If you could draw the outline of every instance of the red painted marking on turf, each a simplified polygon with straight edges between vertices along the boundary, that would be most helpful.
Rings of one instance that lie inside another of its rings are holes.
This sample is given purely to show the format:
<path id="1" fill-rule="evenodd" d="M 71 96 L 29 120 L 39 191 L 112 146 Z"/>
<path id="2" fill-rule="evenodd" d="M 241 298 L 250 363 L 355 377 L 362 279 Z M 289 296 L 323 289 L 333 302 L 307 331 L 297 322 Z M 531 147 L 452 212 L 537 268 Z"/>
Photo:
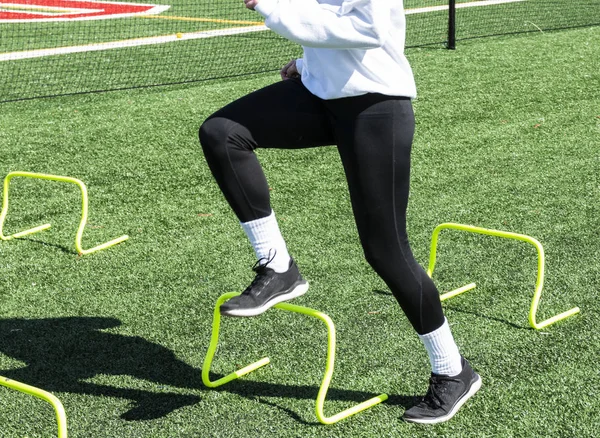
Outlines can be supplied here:
<path id="1" fill-rule="evenodd" d="M 106 2 L 89 0 L 85 1 L 71 0 L 4 0 L 4 3 L 11 5 L 17 5 L 30 6 L 35 9 L 48 9 L 52 13 L 40 13 L 40 11 L 25 12 L 23 11 L 0 11 L 0 21 L 15 20 L 25 21 L 48 20 L 57 20 L 91 18 L 96 17 L 109 18 L 109 16 L 118 16 L 134 14 L 150 13 L 150 11 L 158 5 Z M 80 9 L 69 13 L 68 9 Z M 56 12 L 61 9 L 65 9 L 65 12 Z M 89 10 L 84 12 L 80 11 L 82 9 Z M 0 8 L 3 6 L 0 1 Z"/>

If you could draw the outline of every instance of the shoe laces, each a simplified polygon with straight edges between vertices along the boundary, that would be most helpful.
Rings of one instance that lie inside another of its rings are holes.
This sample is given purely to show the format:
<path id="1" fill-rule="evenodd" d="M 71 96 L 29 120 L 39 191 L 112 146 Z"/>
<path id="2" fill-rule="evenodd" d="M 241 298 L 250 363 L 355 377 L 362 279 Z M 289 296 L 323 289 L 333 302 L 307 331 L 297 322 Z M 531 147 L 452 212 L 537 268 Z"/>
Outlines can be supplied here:
<path id="1" fill-rule="evenodd" d="M 276 250 L 270 250 L 269 253 L 268 258 L 261 258 L 253 265 L 252 270 L 257 274 L 251 283 L 242 293 L 242 295 L 247 295 L 258 286 L 262 286 L 266 281 L 268 277 L 266 271 L 268 264 L 272 262 L 276 254 Z M 271 255 L 271 251 L 273 251 L 273 255 Z"/>
<path id="2" fill-rule="evenodd" d="M 424 403 L 428 406 L 432 408 L 437 409 L 442 408 L 444 404 L 444 396 L 448 389 L 450 382 L 456 382 L 459 380 L 444 376 L 439 377 L 435 376 L 430 376 L 430 385 L 426 394 L 422 401 Z"/>

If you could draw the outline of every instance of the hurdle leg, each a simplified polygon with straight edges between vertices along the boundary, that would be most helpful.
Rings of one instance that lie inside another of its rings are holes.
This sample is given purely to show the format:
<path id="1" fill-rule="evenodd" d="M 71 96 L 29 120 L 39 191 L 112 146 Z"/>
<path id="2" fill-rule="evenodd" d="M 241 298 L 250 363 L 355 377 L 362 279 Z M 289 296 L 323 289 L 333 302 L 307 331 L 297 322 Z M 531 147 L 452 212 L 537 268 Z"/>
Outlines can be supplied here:
<path id="1" fill-rule="evenodd" d="M 84 183 L 78 179 L 69 177 L 27 172 L 11 172 L 4 178 L 3 195 L 3 206 L 0 215 L 0 239 L 5 240 L 22 237 L 48 229 L 52 225 L 46 224 L 6 236 L 3 233 L 3 226 L 8 212 L 9 200 L 9 187 L 11 179 L 15 177 L 22 177 L 62 182 L 78 185 L 81 192 L 82 200 L 82 210 L 81 217 L 75 240 L 75 246 L 79 255 L 84 255 L 108 248 L 124 241 L 128 239 L 127 234 L 89 249 L 83 249 L 82 244 L 82 238 L 85 227 L 87 223 L 88 213 L 88 200 L 87 189 Z"/>
<path id="2" fill-rule="evenodd" d="M 334 323 L 328 315 L 313 309 L 288 303 L 279 303 L 275 307 L 280 309 L 294 312 L 317 318 L 326 324 L 328 336 L 326 366 L 324 376 L 318 394 L 315 408 L 317 419 L 323 424 L 333 424 L 341 420 L 365 410 L 387 400 L 387 394 L 381 394 L 342 411 L 331 416 L 324 415 L 324 404 L 333 374 L 335 362 L 336 336 Z"/>
<path id="3" fill-rule="evenodd" d="M 220 307 L 222 303 L 235 296 L 240 294 L 236 292 L 231 292 L 221 295 L 218 299 L 214 308 L 211 338 L 208 350 L 204 360 L 202 371 L 202 380 L 205 386 L 212 388 L 220 386 L 249 373 L 256 369 L 268 364 L 270 360 L 266 357 L 260 360 L 227 375 L 215 381 L 210 380 L 209 374 L 213 359 L 217 348 L 220 328 Z"/>
<path id="4" fill-rule="evenodd" d="M 328 337 L 326 367 L 316 400 L 315 409 L 317 419 L 323 424 L 332 424 L 376 405 L 386 400 L 388 396 L 384 393 L 330 416 L 324 415 L 324 404 L 334 370 L 336 342 L 335 327 L 330 317 L 323 313 L 313 309 L 288 303 L 279 303 L 273 308 L 289 311 L 314 317 L 324 322 L 327 328 Z M 232 292 L 221 295 L 217 301 L 214 311 L 211 341 L 203 364 L 202 375 L 203 383 L 208 387 L 215 387 L 223 385 L 269 363 L 269 358 L 266 357 L 245 367 L 231 373 L 215 381 L 210 381 L 209 374 L 213 358 L 217 347 L 220 323 L 220 305 L 227 300 L 240 293 Z"/>
<path id="5" fill-rule="evenodd" d="M 536 318 L 543 287 L 545 259 L 543 247 L 539 241 L 527 235 L 484 228 L 461 224 L 453 223 L 443 223 L 436 227 L 432 235 L 429 264 L 427 273 L 431 278 L 435 267 L 438 238 L 440 232 L 444 229 L 453 229 L 472 233 L 493 236 L 527 242 L 535 247 L 538 255 L 537 264 L 537 271 L 535 291 L 530 307 L 528 318 L 531 327 L 538 330 L 574 315 L 580 312 L 580 308 L 576 307 L 540 322 L 537 322 Z M 472 289 L 476 286 L 474 282 L 463 287 L 444 294 L 440 298 L 442 301 Z"/>
<path id="6" fill-rule="evenodd" d="M 23 393 L 37 397 L 51 404 L 55 411 L 58 428 L 58 438 L 67 438 L 67 423 L 65 411 L 63 406 L 59 399 L 50 393 L 35 387 L 13 380 L 0 376 L 0 385 L 16 390 Z"/>

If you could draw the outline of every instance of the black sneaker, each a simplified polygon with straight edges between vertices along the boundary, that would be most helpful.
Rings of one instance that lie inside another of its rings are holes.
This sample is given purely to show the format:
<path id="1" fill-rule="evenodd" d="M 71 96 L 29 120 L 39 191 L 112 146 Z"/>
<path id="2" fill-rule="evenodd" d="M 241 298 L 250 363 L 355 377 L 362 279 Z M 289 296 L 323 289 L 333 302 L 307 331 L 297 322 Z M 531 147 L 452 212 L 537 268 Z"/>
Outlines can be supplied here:
<path id="1" fill-rule="evenodd" d="M 475 373 L 467 361 L 462 357 L 463 370 L 456 376 L 450 377 L 432 373 L 430 380 L 430 386 L 425 396 L 421 402 L 415 406 L 407 410 L 402 417 L 404 421 L 425 424 L 432 424 L 444 422 L 452 418 L 463 404 L 479 390 L 481 386 L 481 379 L 479 375 Z"/>
<path id="2" fill-rule="evenodd" d="M 268 263 L 260 264 L 261 258 L 253 268 L 256 273 L 256 277 L 241 295 L 232 298 L 224 303 L 220 307 L 220 314 L 226 316 L 247 317 L 259 315 L 278 303 L 298 297 L 304 294 L 308 289 L 308 282 L 302 278 L 295 262 L 291 259 L 288 271 L 281 273 L 277 273 L 272 269 L 267 267 Z"/>

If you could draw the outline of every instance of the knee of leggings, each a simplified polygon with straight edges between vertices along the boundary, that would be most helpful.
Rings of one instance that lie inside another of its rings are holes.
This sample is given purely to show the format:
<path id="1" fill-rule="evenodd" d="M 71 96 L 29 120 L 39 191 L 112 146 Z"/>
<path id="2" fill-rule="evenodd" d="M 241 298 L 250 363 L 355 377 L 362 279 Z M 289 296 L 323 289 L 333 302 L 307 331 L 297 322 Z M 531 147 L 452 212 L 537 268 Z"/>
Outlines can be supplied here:
<path id="1" fill-rule="evenodd" d="M 223 150 L 227 142 L 228 130 L 226 126 L 226 120 L 221 118 L 213 118 L 211 117 L 204 121 L 199 130 L 199 137 L 200 143 L 205 153 L 211 155 L 218 154 L 219 150 Z"/>
<path id="2" fill-rule="evenodd" d="M 226 117 L 210 116 L 201 126 L 199 132 L 199 138 L 206 157 L 224 158 L 233 151 L 250 152 L 254 150 L 257 146 L 249 130 L 242 125 Z"/>

